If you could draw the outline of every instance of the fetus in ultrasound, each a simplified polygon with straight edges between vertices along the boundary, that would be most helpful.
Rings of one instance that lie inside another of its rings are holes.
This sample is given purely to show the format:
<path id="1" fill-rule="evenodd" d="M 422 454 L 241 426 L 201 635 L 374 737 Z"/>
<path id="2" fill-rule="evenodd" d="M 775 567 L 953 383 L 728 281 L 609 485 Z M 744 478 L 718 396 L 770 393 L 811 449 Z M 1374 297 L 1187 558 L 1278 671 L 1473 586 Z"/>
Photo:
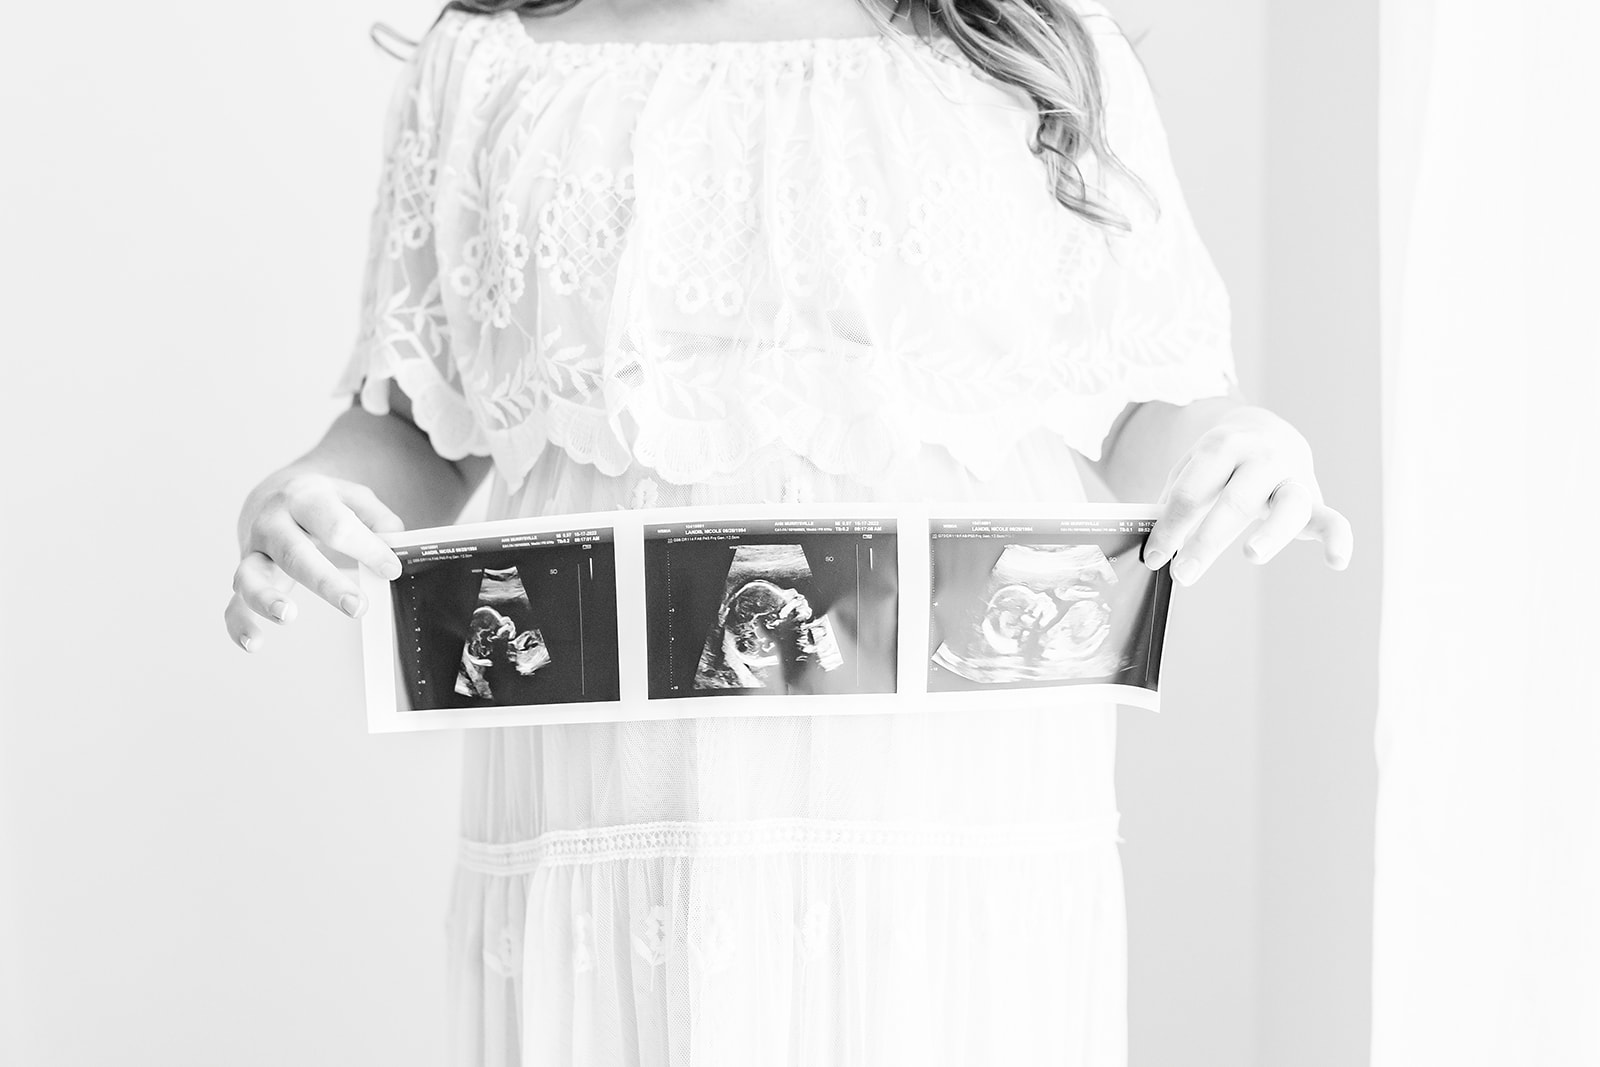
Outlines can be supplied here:
<path id="1" fill-rule="evenodd" d="M 745 545 L 736 549 L 716 623 L 707 637 L 693 682 L 696 689 L 772 689 L 784 691 L 801 686 L 809 672 L 836 670 L 843 662 L 828 616 L 816 616 L 806 595 L 798 588 L 809 583 L 811 574 L 799 545 Z"/>
<path id="2" fill-rule="evenodd" d="M 480 592 L 480 602 L 473 612 L 454 689 L 458 694 L 486 700 L 497 700 L 497 691 L 510 677 L 529 677 L 552 661 L 540 629 L 530 625 L 531 608 L 521 578 L 514 568 L 484 569 Z M 521 614 L 525 624 L 519 629 L 513 616 Z"/>
<path id="3" fill-rule="evenodd" d="M 1111 640 L 1113 617 L 1110 590 L 1119 581 L 1106 555 L 1095 545 L 1007 544 L 981 587 L 936 590 L 946 618 L 955 620 L 933 656 L 933 662 L 969 680 L 983 682 L 1053 681 L 1110 676 L 1120 667 L 1116 650 Z"/>

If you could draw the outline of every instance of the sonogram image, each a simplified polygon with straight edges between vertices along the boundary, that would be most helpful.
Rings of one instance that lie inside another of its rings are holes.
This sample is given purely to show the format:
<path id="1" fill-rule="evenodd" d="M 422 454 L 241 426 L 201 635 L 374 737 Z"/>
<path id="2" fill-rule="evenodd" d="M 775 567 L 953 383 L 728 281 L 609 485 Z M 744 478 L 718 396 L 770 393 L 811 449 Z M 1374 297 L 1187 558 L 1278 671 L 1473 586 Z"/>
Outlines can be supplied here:
<path id="1" fill-rule="evenodd" d="M 728 518 L 712 522 L 659 526 L 648 532 L 644 545 L 648 698 L 653 699 L 834 695 L 895 692 L 898 661 L 899 585 L 896 534 L 892 524 L 876 519 L 853 520 Z"/>
<path id="2" fill-rule="evenodd" d="M 812 574 L 800 544 L 745 544 L 736 547 L 715 621 L 706 638 L 692 684 L 695 690 L 738 689 L 776 689 L 783 692 L 795 687 L 807 673 L 835 671 L 843 662 L 832 624 L 826 614 L 816 615 L 804 591 L 812 585 Z"/>
<path id="3" fill-rule="evenodd" d="M 483 570 L 477 606 L 472 614 L 455 685 L 458 694 L 484 700 L 497 700 L 511 678 L 530 676 L 552 662 L 549 649 L 539 629 L 531 624 L 533 613 L 521 577 L 515 567 Z"/>
<path id="4" fill-rule="evenodd" d="M 398 651 L 408 710 L 487 709 L 618 700 L 620 681 L 615 552 L 611 529 L 446 539 L 419 546 L 401 547 L 402 575 L 390 584 Z"/>
<path id="5" fill-rule="evenodd" d="M 1142 650 L 1124 647 L 1137 620 L 1118 618 L 1119 611 L 1132 612 L 1139 606 L 1131 601 L 1116 568 L 1098 544 L 1005 543 L 987 573 L 954 574 L 935 591 L 935 609 L 943 625 L 943 639 L 932 654 L 932 663 L 969 682 L 984 684 L 1039 684 L 1110 678 L 1132 662 Z M 952 549 L 979 544 L 946 542 Z"/>

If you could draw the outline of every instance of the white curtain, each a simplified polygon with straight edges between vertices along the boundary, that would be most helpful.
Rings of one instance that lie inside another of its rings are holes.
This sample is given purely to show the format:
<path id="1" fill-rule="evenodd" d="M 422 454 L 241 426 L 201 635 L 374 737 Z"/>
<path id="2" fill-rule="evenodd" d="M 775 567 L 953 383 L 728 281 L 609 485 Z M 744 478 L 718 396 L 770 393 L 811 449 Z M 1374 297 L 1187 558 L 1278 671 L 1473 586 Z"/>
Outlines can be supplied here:
<path id="1" fill-rule="evenodd" d="M 1600 6 L 1589 0 L 1380 0 L 1385 514 L 1374 963 L 1373 1067 L 1575 1067 L 1600 1064 L 1600 561 L 1600 150 Z"/>

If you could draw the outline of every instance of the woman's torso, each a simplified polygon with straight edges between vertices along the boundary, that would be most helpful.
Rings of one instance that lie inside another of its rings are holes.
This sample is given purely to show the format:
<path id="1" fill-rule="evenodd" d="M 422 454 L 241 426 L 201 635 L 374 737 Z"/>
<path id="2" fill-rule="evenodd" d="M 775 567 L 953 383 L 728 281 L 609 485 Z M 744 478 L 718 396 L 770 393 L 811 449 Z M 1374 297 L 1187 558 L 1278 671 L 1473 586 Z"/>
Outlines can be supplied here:
<path id="1" fill-rule="evenodd" d="M 503 15 L 460 20 L 450 32 L 477 36 L 470 59 L 453 70 L 461 115 L 435 115 L 449 160 L 437 173 L 437 239 L 445 324 L 486 445 L 497 455 L 488 518 L 678 505 L 919 499 L 1065 502 L 1085 499 L 1074 440 L 1039 405 L 1069 389 L 1065 418 L 1091 410 L 1072 348 L 1101 327 L 1089 312 L 1101 239 L 1056 203 L 1026 142 L 1032 117 L 1013 95 L 979 78 L 950 51 L 921 44 L 887 47 L 864 22 L 807 39 L 723 44 L 608 43 L 580 38 L 595 27 Z M 931 824 L 1102 821 L 1113 812 L 1108 761 L 1112 721 L 1106 708 L 1068 716 L 1030 712 L 771 717 L 565 725 L 469 733 L 466 836 L 493 843 L 660 821 L 713 826 L 754 819 Z M 1091 775 L 1052 772 L 1091 753 Z"/>
<path id="2" fill-rule="evenodd" d="M 1085 498 L 1078 465 L 1127 402 L 1127 379 L 1113 370 L 1107 310 L 1123 282 L 1100 271 L 1111 246 L 1056 202 L 1027 143 L 1033 119 L 1026 100 L 983 80 L 946 50 L 826 30 L 809 39 L 752 44 L 577 44 L 536 39 L 560 24 L 507 15 L 450 20 L 435 73 L 450 86 L 451 111 L 416 100 L 420 150 L 400 153 L 386 181 L 402 218 L 394 262 L 418 268 L 376 288 L 394 297 L 371 331 L 423 360 L 396 369 L 428 398 L 415 409 L 443 451 L 494 455 L 489 518 L 685 505 L 919 499 L 1066 502 Z M 797 1062 L 878 1063 L 960 1057 L 919 1015 L 947 998 L 974 1006 L 967 1050 L 984 1062 L 1120 1062 L 1121 998 L 1114 706 L 1004 710 L 978 705 L 958 713 L 737 715 L 466 731 L 462 859 L 451 930 L 472 1060 L 521 1043 L 542 1062 L 588 1062 L 587 1041 L 633 1041 L 644 1064 L 677 1036 L 673 1062 L 747 1062 L 792 1040 Z M 524 1014 L 510 1025 L 501 1006 L 519 981 Z"/>

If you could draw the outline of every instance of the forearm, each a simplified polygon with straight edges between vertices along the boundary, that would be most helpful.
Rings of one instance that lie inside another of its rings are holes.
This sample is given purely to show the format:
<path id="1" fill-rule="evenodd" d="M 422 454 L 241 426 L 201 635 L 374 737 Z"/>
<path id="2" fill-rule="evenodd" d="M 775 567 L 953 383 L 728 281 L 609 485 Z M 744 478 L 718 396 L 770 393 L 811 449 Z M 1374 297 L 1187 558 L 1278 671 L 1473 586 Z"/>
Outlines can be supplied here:
<path id="1" fill-rule="evenodd" d="M 412 529 L 444 525 L 454 521 L 488 470 L 488 460 L 473 456 L 454 463 L 437 455 L 424 433 L 412 424 L 403 405 L 392 405 L 390 414 L 378 416 L 354 406 L 339 415 L 315 447 L 280 471 L 271 481 L 298 472 L 317 473 L 367 486 Z"/>
<path id="2" fill-rule="evenodd" d="M 1118 499 L 1131 502 L 1154 502 L 1158 500 L 1175 465 L 1191 448 L 1199 438 L 1230 413 L 1248 405 L 1248 401 L 1236 391 L 1227 396 L 1202 399 L 1180 406 L 1155 400 L 1134 405 L 1114 429 L 1100 460 L 1091 464 Z"/>

